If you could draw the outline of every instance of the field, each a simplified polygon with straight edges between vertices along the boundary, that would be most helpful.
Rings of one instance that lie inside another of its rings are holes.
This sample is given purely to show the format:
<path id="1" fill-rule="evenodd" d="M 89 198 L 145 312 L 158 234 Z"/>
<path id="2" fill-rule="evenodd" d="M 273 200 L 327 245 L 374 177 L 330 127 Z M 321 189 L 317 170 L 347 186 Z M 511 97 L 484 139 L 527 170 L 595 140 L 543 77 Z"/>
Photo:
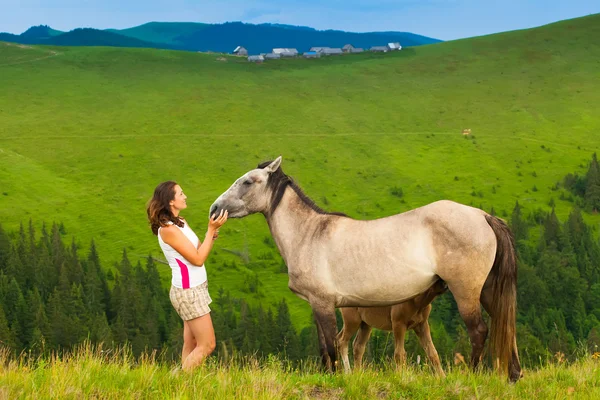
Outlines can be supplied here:
<path id="1" fill-rule="evenodd" d="M 218 360 L 214 357 L 190 376 L 167 364 L 159 363 L 149 357 L 135 364 L 128 353 L 123 352 L 107 355 L 87 345 L 77 351 L 77 355 L 62 358 L 36 359 L 23 358 L 19 361 L 10 361 L 0 355 L 0 399 L 28 398 L 32 393 L 41 398 L 169 398 L 304 399 L 364 399 L 368 398 L 427 399 L 433 398 L 456 399 L 472 398 L 481 399 L 495 398 L 518 399 L 532 398 L 543 399 L 569 398 L 592 399 L 600 397 L 600 371 L 598 359 L 587 355 L 571 365 L 552 363 L 538 370 L 525 370 L 526 378 L 513 385 L 508 383 L 497 375 L 488 372 L 470 373 L 461 365 L 446 368 L 447 377 L 437 378 L 424 368 L 412 367 L 400 372 L 388 366 L 367 368 L 347 374 L 323 374 L 312 362 L 293 369 L 275 358 L 260 363 L 251 358 L 227 360 Z"/>
<path id="2" fill-rule="evenodd" d="M 134 262 L 150 254 L 162 257 L 146 222 L 145 205 L 157 183 L 170 179 L 178 181 L 188 196 L 187 218 L 200 237 L 205 231 L 209 204 L 236 179 L 262 161 L 283 155 L 282 168 L 324 209 L 344 212 L 357 219 L 371 219 L 405 211 L 439 199 L 451 199 L 509 215 L 517 199 L 528 213 L 540 208 L 548 211 L 552 199 L 562 220 L 574 205 L 552 188 L 569 172 L 584 174 L 592 154 L 600 149 L 600 82 L 598 75 L 600 52 L 600 14 L 537 28 L 405 49 L 394 54 L 361 54 L 314 60 L 276 60 L 255 66 L 240 58 L 211 54 L 145 49 L 23 46 L 0 43 L 0 222 L 11 230 L 32 219 L 36 227 L 62 221 L 68 243 L 73 236 L 84 251 L 94 238 L 106 269 L 112 268 L 125 248 Z M 275 302 L 286 297 L 297 327 L 310 323 L 310 308 L 287 289 L 287 278 L 262 215 L 227 222 L 207 264 L 210 282 L 253 301 Z M 244 283 L 255 277 L 262 283 L 257 294 L 248 292 Z M 161 270 L 166 286 L 170 272 L 166 267 Z M 470 138 L 460 134 L 465 127 L 473 130 Z M 597 227 L 599 216 L 585 215 Z"/>

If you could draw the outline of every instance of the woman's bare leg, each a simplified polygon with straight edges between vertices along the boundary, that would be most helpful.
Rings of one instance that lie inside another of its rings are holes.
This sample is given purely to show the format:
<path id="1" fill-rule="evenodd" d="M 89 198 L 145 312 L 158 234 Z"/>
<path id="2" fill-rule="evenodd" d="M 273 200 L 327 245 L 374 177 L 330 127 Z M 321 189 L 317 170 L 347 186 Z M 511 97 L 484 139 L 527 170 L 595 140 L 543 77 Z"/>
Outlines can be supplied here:
<path id="1" fill-rule="evenodd" d="M 183 370 L 190 372 L 196 367 L 201 364 L 204 359 L 214 351 L 216 344 L 215 335 L 210 313 L 192 320 L 186 321 L 196 341 L 196 345 L 183 362 Z"/>
<path id="2" fill-rule="evenodd" d="M 183 339 L 182 360 L 182 365 L 190 353 L 195 349 L 196 345 L 196 340 L 187 321 L 184 321 Z"/>

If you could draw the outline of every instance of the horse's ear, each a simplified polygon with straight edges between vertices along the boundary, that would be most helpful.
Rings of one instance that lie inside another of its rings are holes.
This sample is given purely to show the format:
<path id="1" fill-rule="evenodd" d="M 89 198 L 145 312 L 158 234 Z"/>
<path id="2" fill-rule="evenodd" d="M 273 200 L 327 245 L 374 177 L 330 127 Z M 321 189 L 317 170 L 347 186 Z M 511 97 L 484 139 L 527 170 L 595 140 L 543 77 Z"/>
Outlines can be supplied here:
<path id="1" fill-rule="evenodd" d="M 268 173 L 272 173 L 276 171 L 280 166 L 281 164 L 282 158 L 280 155 L 278 158 L 274 160 L 271 164 L 268 165 L 265 169 Z"/>

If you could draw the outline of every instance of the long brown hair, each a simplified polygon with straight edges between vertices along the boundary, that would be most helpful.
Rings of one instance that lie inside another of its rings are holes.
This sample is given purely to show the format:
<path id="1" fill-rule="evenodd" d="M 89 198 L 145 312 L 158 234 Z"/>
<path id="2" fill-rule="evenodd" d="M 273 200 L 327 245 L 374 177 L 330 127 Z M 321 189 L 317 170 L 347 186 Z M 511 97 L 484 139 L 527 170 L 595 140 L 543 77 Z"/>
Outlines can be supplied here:
<path id="1" fill-rule="evenodd" d="M 169 221 L 180 227 L 184 227 L 184 223 L 181 217 L 173 215 L 171 211 L 170 202 L 175 196 L 175 187 L 177 183 L 173 181 L 168 181 L 161 183 L 155 188 L 153 196 L 149 201 L 147 207 L 147 213 L 153 234 L 158 235 L 158 229 L 162 226 L 166 226 Z"/>

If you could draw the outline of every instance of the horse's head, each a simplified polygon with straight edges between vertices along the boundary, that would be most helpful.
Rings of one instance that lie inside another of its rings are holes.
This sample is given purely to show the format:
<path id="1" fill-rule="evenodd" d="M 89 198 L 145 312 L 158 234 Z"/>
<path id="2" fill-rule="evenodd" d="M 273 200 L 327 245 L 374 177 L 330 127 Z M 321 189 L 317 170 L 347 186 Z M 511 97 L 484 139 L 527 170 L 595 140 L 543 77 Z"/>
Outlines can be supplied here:
<path id="1" fill-rule="evenodd" d="M 274 175 L 278 177 L 285 176 L 279 167 L 281 163 L 281 155 L 273 161 L 260 164 L 257 168 L 250 171 L 239 178 L 222 194 L 217 199 L 210 207 L 210 215 L 217 214 L 222 210 L 227 210 L 230 218 L 241 218 L 250 214 L 261 212 L 265 213 L 269 210 L 271 205 L 273 194 L 277 187 L 273 178 Z"/>

